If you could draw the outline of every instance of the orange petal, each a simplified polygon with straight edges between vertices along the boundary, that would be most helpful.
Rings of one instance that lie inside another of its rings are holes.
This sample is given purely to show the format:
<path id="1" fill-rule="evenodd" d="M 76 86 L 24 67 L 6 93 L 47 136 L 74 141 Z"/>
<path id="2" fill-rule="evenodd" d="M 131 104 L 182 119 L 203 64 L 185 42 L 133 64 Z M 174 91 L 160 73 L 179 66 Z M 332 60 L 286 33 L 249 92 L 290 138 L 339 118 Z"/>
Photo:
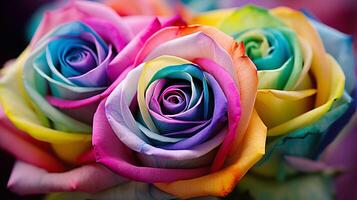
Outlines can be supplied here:
<path id="1" fill-rule="evenodd" d="M 170 183 L 156 183 L 155 185 L 160 189 L 171 194 L 183 199 L 186 199 L 201 196 L 224 196 L 230 193 L 237 183 L 250 168 L 262 157 L 265 152 L 266 133 L 267 131 L 266 127 L 260 119 L 255 110 L 251 117 L 250 122 L 240 148 L 236 153 L 238 155 L 236 161 L 231 165 L 217 172 L 201 177 L 193 179 L 177 181 Z"/>

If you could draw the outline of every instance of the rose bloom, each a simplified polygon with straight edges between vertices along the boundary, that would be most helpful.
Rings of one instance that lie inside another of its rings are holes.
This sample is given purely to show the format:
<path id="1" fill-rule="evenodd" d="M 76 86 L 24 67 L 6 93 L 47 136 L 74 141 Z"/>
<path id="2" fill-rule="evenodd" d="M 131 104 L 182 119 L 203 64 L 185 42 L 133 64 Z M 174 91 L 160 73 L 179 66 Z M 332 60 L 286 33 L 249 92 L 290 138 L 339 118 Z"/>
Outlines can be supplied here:
<path id="1" fill-rule="evenodd" d="M 264 153 L 265 146 L 266 128 L 253 108 L 256 95 L 258 80 L 255 66 L 245 54 L 243 45 L 236 42 L 233 38 L 214 28 L 203 26 L 182 26 L 180 27 L 168 27 L 157 32 L 147 41 L 135 59 L 135 68 L 130 71 L 125 78 L 99 106 L 94 118 L 93 133 L 93 143 L 97 162 L 102 163 L 120 176 L 141 182 L 152 183 L 161 190 L 179 198 L 189 198 L 203 196 L 224 196 L 231 192 L 237 183 L 243 176 L 261 157 Z"/>
<path id="2" fill-rule="evenodd" d="M 46 13 L 28 48 L 14 61 L 10 62 L 1 72 L 0 91 L 1 114 L 0 121 L 1 125 L 0 146 L 14 155 L 19 160 L 15 165 L 8 184 L 10 189 L 20 194 L 45 193 L 55 191 L 71 191 L 75 190 L 92 192 L 105 189 L 125 180 L 116 176 L 108 170 L 96 164 L 84 164 L 90 161 L 94 162 L 90 155 L 92 124 L 93 116 L 100 101 L 105 98 L 124 77 L 133 66 L 135 57 L 144 43 L 153 33 L 162 28 L 180 21 L 176 18 L 159 21 L 152 18 L 151 22 L 142 27 L 140 32 L 134 31 L 130 23 L 121 17 L 113 10 L 105 5 L 93 2 L 79 1 L 73 1 L 58 10 Z M 96 179 L 96 184 L 92 184 L 92 179 Z"/>
<path id="3" fill-rule="evenodd" d="M 267 153 L 261 161 L 252 169 L 252 173 L 245 177 L 238 187 L 241 191 L 248 191 L 255 199 L 282 199 L 291 197 L 307 199 L 312 197 L 300 196 L 307 193 L 313 195 L 317 192 L 323 200 L 332 197 L 330 188 L 322 176 L 315 176 L 308 174 L 303 178 L 292 178 L 301 172 L 309 172 L 304 167 L 308 161 L 319 159 L 319 155 L 335 138 L 354 112 L 351 96 L 355 87 L 354 61 L 351 38 L 348 36 L 322 24 L 298 11 L 282 7 L 269 10 L 253 6 L 241 7 L 198 14 L 190 23 L 194 24 L 199 23 L 213 26 L 234 37 L 236 41 L 244 43 L 246 54 L 250 57 L 257 67 L 259 80 L 255 109 L 268 129 Z M 302 193 L 292 185 L 298 183 L 301 189 L 309 188 L 319 190 Z M 272 178 L 268 181 L 260 176 Z M 309 183 L 314 186 L 308 187 Z"/>

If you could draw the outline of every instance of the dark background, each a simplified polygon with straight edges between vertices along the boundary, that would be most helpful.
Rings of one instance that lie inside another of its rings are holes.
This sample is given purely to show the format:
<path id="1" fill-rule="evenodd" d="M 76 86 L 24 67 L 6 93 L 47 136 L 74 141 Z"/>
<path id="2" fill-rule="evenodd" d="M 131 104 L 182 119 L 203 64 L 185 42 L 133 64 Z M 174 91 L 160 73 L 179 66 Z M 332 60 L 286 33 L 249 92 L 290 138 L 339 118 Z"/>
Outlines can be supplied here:
<path id="1" fill-rule="evenodd" d="M 50 1 L 48 0 L 0 0 L 0 68 L 7 60 L 15 58 L 25 49 L 28 42 L 26 40 L 26 23 L 30 18 L 32 13 L 41 5 Z M 10 155 L 4 151 L 0 150 L 0 200 L 37 200 L 41 199 L 41 196 L 33 196 L 21 197 L 14 194 L 7 190 L 6 185 L 12 169 L 14 162 L 14 158 Z"/>
<path id="2" fill-rule="evenodd" d="M 28 20 L 29 20 L 34 12 L 42 5 L 49 2 L 55 2 L 48 0 L 0 0 L 0 69 L 7 60 L 15 58 L 25 49 L 28 43 L 26 36 L 26 29 Z M 313 13 L 324 22 L 331 26 L 336 28 L 346 33 L 356 35 L 357 29 L 357 0 L 325 1 L 324 0 L 322 6 L 311 5 L 317 3 L 316 1 L 304 1 L 305 4 L 301 5 L 301 1 L 292 0 L 288 1 L 276 0 L 275 3 L 277 3 L 291 6 L 297 9 L 304 7 L 308 8 Z M 1 150 L 0 151 L 0 200 L 10 200 L 21 199 L 25 200 L 40 199 L 42 196 L 34 196 L 20 197 L 10 192 L 5 188 L 15 160 L 7 153 Z M 336 4 L 336 6 L 330 5 L 332 4 Z M 272 5 L 265 5 L 269 7 Z"/>

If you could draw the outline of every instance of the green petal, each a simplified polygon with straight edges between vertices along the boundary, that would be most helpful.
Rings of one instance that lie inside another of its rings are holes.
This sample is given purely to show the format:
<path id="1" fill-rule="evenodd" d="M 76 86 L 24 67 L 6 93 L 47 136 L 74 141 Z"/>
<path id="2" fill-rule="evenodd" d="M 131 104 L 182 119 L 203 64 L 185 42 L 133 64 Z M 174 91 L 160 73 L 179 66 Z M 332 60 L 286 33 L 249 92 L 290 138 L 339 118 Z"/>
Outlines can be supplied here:
<path id="1" fill-rule="evenodd" d="M 343 97 L 335 102 L 334 103 L 330 111 L 325 114 L 321 119 L 314 123 L 306 127 L 297 130 L 285 135 L 278 137 L 271 137 L 267 143 L 266 153 L 260 162 L 252 170 L 256 173 L 266 176 L 275 176 L 282 181 L 288 175 L 292 173 L 290 168 L 284 163 L 283 156 L 286 155 L 311 158 L 317 150 L 319 142 L 323 139 L 327 132 L 326 130 L 339 118 L 346 112 L 350 105 L 351 98 L 346 92 Z"/>
<path id="2" fill-rule="evenodd" d="M 230 35 L 234 35 L 235 33 L 243 31 L 249 29 L 255 28 L 255 29 L 259 28 L 274 27 L 272 28 L 278 27 L 285 26 L 279 19 L 270 14 L 268 10 L 258 7 L 249 5 L 236 10 L 220 24 L 218 28 L 224 32 Z"/>

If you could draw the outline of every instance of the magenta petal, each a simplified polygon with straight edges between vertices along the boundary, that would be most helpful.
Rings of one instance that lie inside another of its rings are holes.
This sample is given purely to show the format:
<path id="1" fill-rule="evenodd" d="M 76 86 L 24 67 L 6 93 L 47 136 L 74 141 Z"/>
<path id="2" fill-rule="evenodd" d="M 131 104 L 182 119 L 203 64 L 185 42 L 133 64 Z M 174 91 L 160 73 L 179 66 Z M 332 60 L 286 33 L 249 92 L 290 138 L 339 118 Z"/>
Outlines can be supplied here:
<path id="1" fill-rule="evenodd" d="M 186 24 L 180 16 L 168 17 L 147 16 L 140 15 L 137 15 L 135 16 L 126 16 L 122 17 L 122 19 L 131 29 L 134 33 L 138 33 L 144 29 L 147 25 L 148 24 L 152 22 L 156 17 L 162 25 L 163 27 L 172 26 L 186 25 Z"/>
<path id="2" fill-rule="evenodd" d="M 130 43 L 121 51 L 118 54 L 112 61 L 108 67 L 107 71 L 109 79 L 111 80 L 115 80 L 125 69 L 133 64 L 136 56 L 147 39 L 153 34 L 161 28 L 161 24 L 157 18 L 155 18 L 150 24 L 137 35 L 136 35 Z"/>
<path id="3" fill-rule="evenodd" d="M 151 183 L 158 182 L 170 182 L 178 180 L 189 179 L 202 176 L 207 173 L 209 169 L 207 167 L 203 168 L 185 169 L 177 169 L 157 168 L 138 166 L 134 161 L 134 152 L 128 148 L 117 138 L 110 125 L 106 117 L 105 110 L 105 101 L 102 101 L 98 108 L 94 118 L 93 133 L 93 143 L 96 154 L 97 162 L 104 164 L 117 173 L 133 180 Z"/>
<path id="4" fill-rule="evenodd" d="M 91 27 L 108 43 L 114 46 L 117 51 L 118 52 L 122 50 L 127 44 L 129 41 L 126 35 L 126 34 L 125 30 L 117 29 L 113 24 L 101 19 L 84 19 L 83 22 Z"/>
<path id="5" fill-rule="evenodd" d="M 61 24 L 73 21 L 78 21 L 90 18 L 99 18 L 107 21 L 111 23 L 119 29 L 126 33 L 124 36 L 126 37 L 128 42 L 133 36 L 133 34 L 129 27 L 124 23 L 120 17 L 114 10 L 107 6 L 101 3 L 86 1 L 70 1 L 67 5 L 60 9 L 54 10 L 56 11 L 46 12 L 30 44 L 32 48 L 46 33 Z"/>
<path id="6" fill-rule="evenodd" d="M 127 181 L 126 179 L 116 175 L 112 172 L 104 167 L 97 164 L 85 165 L 63 173 L 50 173 L 43 169 L 21 161 L 17 161 L 15 164 L 8 183 L 8 188 L 12 191 L 22 195 L 33 194 L 56 192 L 80 191 L 81 192 L 97 192 L 108 188 Z"/>
<path id="7" fill-rule="evenodd" d="M 47 96 L 46 98 L 48 102 L 52 105 L 62 109 L 73 109 L 85 106 L 89 106 L 91 104 L 97 103 L 108 96 L 119 83 L 124 79 L 126 75 L 131 69 L 132 68 L 126 68 L 120 75 L 104 92 L 98 95 L 93 96 L 89 98 L 80 100 L 67 100 L 61 99 L 51 96 Z"/>
<path id="8" fill-rule="evenodd" d="M 227 99 L 228 109 L 227 108 L 228 116 L 228 132 L 224 139 L 224 140 L 220 147 L 213 164 L 211 170 L 216 171 L 220 169 L 223 166 L 225 159 L 229 152 L 236 136 L 236 132 L 239 120 L 241 115 L 240 96 L 239 91 L 236 84 L 231 75 L 226 72 L 222 67 L 213 61 L 205 58 L 195 59 L 195 61 L 201 68 L 209 73 L 214 77 L 221 87 Z"/>

